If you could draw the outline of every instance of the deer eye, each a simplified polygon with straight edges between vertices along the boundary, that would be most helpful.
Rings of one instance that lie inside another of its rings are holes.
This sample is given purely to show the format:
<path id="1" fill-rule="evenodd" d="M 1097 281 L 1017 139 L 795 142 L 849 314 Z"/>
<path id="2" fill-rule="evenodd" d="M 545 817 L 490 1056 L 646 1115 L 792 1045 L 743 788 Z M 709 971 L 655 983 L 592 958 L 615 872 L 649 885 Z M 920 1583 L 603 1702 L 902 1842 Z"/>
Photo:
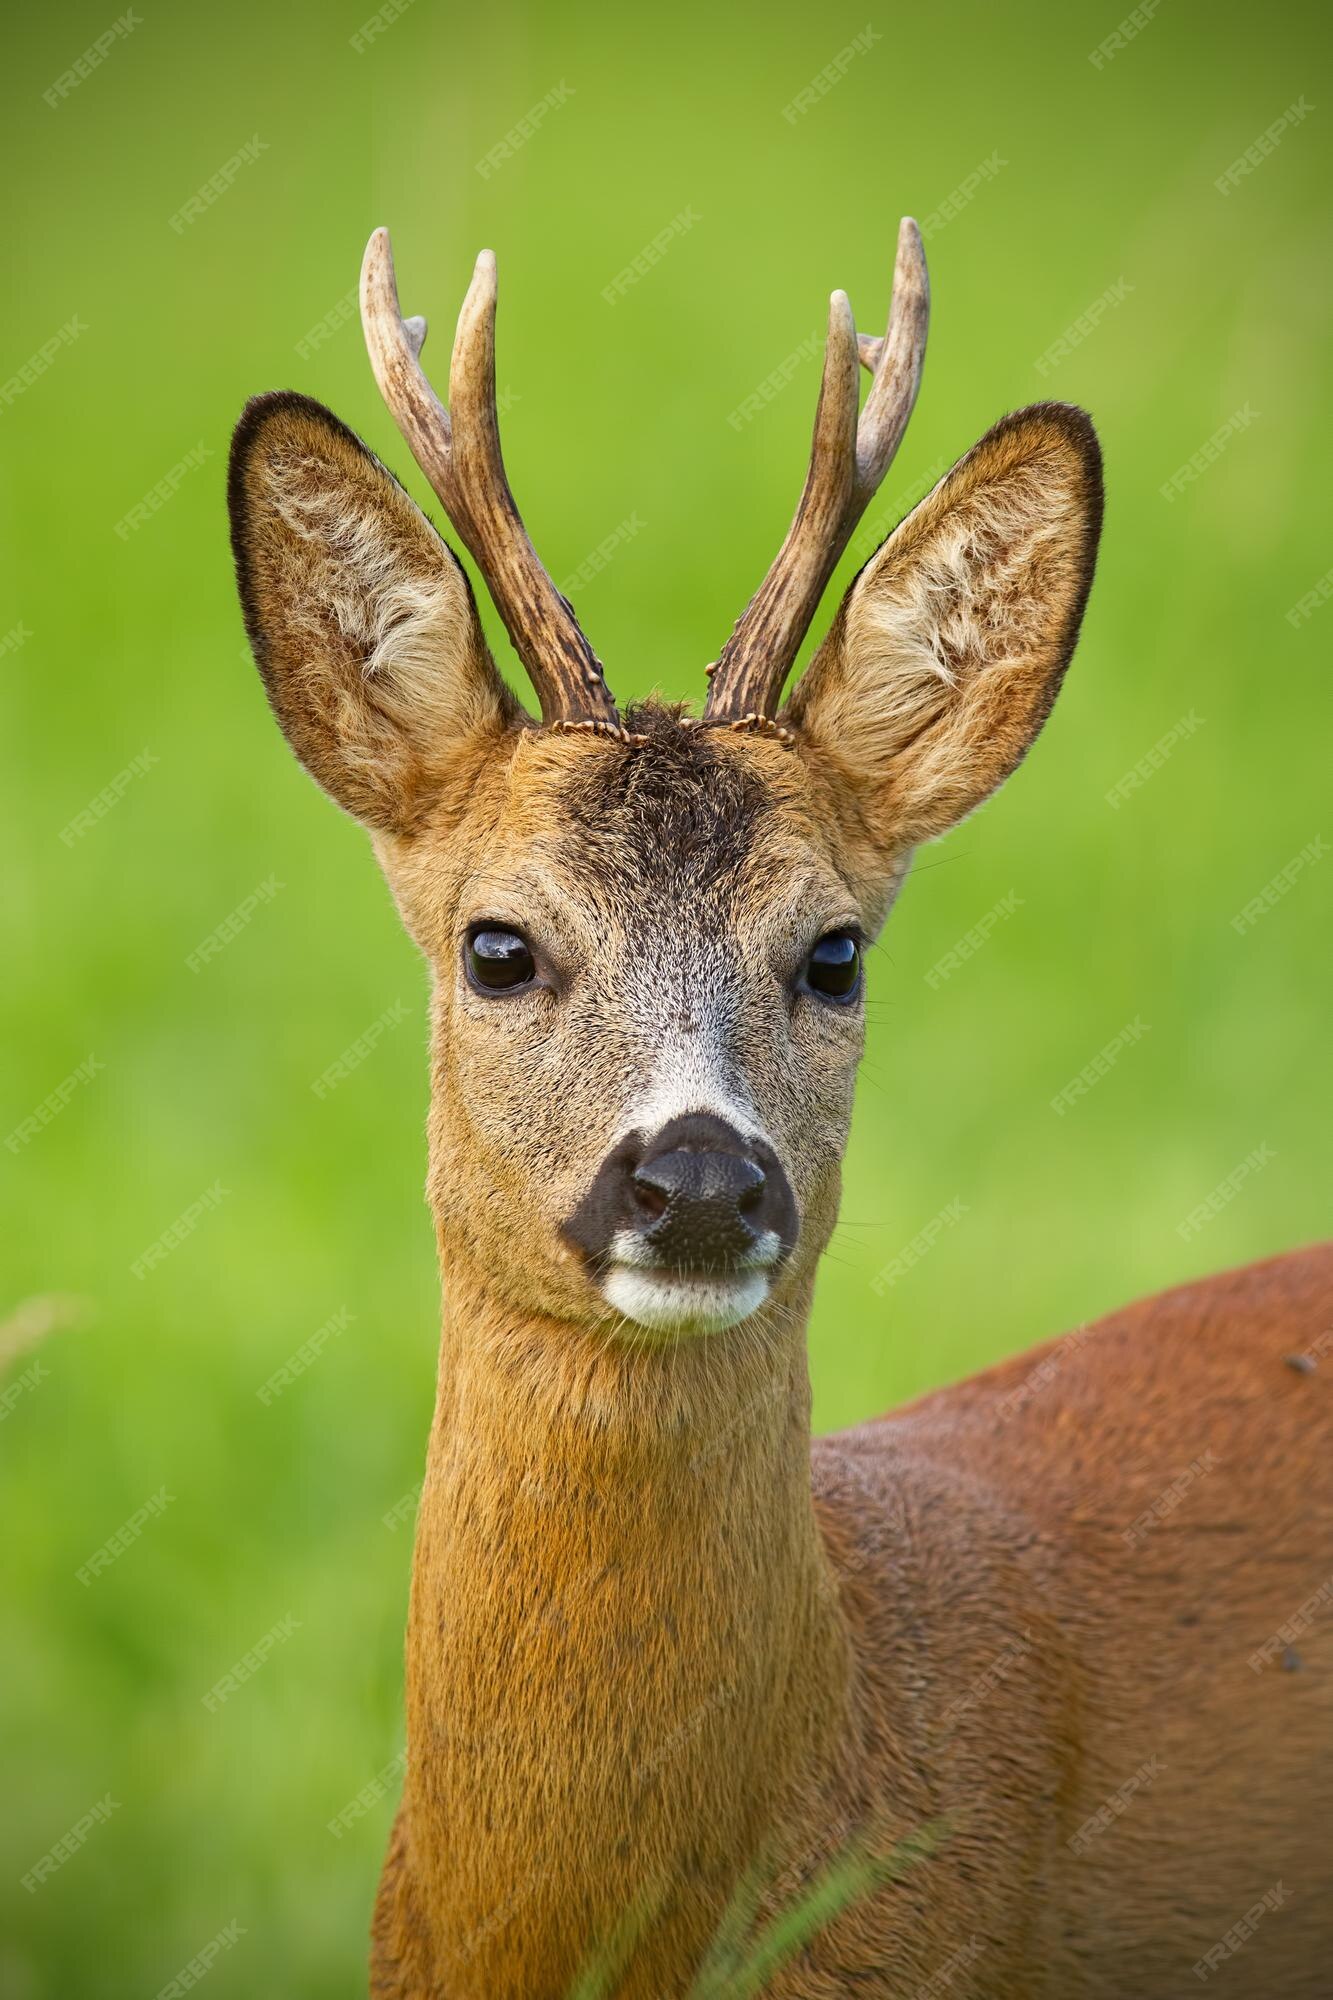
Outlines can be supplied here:
<path id="1" fill-rule="evenodd" d="M 509 991 L 530 983 L 535 977 L 535 965 L 530 947 L 519 933 L 501 927 L 485 926 L 470 933 L 467 940 L 465 957 L 468 974 L 473 984 L 486 992 Z"/>
<path id="2" fill-rule="evenodd" d="M 855 998 L 861 983 L 861 953 L 858 939 L 849 931 L 841 930 L 824 935 L 812 949 L 805 969 L 804 982 L 808 989 L 827 1000 L 846 1003 Z"/>

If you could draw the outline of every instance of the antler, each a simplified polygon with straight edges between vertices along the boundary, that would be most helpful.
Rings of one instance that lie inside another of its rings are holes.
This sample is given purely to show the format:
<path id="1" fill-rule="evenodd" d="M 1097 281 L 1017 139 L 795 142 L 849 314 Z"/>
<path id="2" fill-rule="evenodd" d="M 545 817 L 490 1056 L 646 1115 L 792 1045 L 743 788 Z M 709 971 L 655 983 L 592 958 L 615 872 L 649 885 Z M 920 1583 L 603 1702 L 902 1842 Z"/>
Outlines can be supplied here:
<path id="1" fill-rule="evenodd" d="M 825 361 L 806 482 L 795 515 L 776 559 L 712 667 L 704 720 L 738 726 L 765 722 L 774 716 L 784 683 L 828 581 L 857 524 L 886 473 L 907 426 L 920 385 L 929 318 L 929 282 L 918 225 L 909 216 L 900 224 L 889 320 L 884 337 L 857 336 L 846 293 L 832 293 Z M 858 357 L 874 378 L 858 422 Z"/>
<path id="2" fill-rule="evenodd" d="M 619 735 L 619 719 L 598 659 L 580 629 L 572 609 L 539 560 L 524 527 L 505 475 L 496 408 L 494 334 L 497 288 L 495 257 L 488 249 L 480 253 L 458 322 L 449 371 L 449 409 L 445 410 L 419 363 L 428 325 L 422 317 L 401 317 L 389 233 L 381 227 L 371 235 L 363 261 L 360 290 L 362 322 L 372 367 L 383 398 L 415 458 L 479 568 L 511 640 L 539 696 L 543 723 L 559 728 L 586 728 Z"/>

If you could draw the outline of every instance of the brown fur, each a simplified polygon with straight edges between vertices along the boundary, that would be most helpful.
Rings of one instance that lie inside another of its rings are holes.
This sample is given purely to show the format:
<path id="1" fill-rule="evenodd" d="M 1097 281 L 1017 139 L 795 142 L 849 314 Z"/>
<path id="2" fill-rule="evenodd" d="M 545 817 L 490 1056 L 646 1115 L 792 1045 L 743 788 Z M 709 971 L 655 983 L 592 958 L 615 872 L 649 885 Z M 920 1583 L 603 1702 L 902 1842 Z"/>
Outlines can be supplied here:
<path id="1" fill-rule="evenodd" d="M 274 708 L 297 752 L 331 793 L 368 823 L 399 908 L 434 971 L 429 1185 L 445 1297 L 439 1380 L 417 1536 L 407 1646 L 408 1773 L 374 1920 L 373 1990 L 385 2000 L 564 2000 L 600 1952 L 626 1949 L 607 1990 L 631 2000 L 743 1991 L 696 1981 L 720 1929 L 761 1932 L 828 1863 L 924 1837 L 924 1851 L 828 1921 L 764 1988 L 792 2000 L 946 1992 L 965 2000 L 1165 1999 L 1196 1984 L 1192 1968 L 1280 1879 L 1290 1898 L 1224 1968 L 1228 1992 L 1298 1998 L 1327 1990 L 1332 1613 L 1301 1638 L 1301 1672 L 1247 1662 L 1333 1571 L 1329 1383 L 1282 1365 L 1330 1326 L 1333 1257 L 1314 1251 L 1173 1293 L 861 1429 L 811 1445 L 804 1329 L 818 1261 L 832 1228 L 862 1032 L 860 1010 L 820 1004 L 796 980 L 813 940 L 849 924 L 874 935 L 920 839 L 942 830 L 999 784 L 1035 736 L 1068 662 L 1089 582 L 1101 499 L 1095 440 L 1080 413 L 1038 409 L 1005 421 L 936 489 L 866 568 L 786 714 L 791 738 L 700 728 L 657 706 L 632 716 L 635 744 L 535 730 L 503 691 L 447 552 L 373 458 L 316 406 L 282 397 L 251 407 L 233 459 L 234 530 L 247 617 Z M 800 1240 L 752 1317 L 706 1338 L 662 1337 L 618 1317 L 562 1229 L 604 1157 L 658 1087 L 742 1099 L 781 1161 L 800 1205 Z M 541 980 L 499 1000 L 475 992 L 461 970 L 462 941 L 480 921 L 521 927 L 541 961 Z M 1131 1780 L 1130 1798 L 1090 1837 L 1085 1824 Z M 1136 1527 L 1193 1462 L 1178 1504 Z"/>

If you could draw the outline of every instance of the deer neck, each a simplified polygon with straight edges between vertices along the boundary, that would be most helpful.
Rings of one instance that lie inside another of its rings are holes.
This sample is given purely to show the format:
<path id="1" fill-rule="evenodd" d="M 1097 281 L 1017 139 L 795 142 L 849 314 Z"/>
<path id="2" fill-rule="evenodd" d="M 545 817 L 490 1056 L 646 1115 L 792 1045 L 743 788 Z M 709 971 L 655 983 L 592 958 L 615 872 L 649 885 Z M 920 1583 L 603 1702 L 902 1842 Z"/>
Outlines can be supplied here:
<path id="1" fill-rule="evenodd" d="M 803 1299 L 776 1324 L 648 1352 L 514 1312 L 462 1255 L 441 1246 L 444 1316 L 438 1392 L 419 1514 L 408 1641 L 408 1774 L 405 1800 L 412 1868 L 460 1990 L 502 1990 L 511 1957 L 585 1972 L 573 1955 L 631 1914 L 674 1930 L 684 1962 L 747 1864 L 763 1865 L 796 1796 L 807 1804 L 830 1785 L 849 1707 L 848 1648 L 812 1506 Z"/>

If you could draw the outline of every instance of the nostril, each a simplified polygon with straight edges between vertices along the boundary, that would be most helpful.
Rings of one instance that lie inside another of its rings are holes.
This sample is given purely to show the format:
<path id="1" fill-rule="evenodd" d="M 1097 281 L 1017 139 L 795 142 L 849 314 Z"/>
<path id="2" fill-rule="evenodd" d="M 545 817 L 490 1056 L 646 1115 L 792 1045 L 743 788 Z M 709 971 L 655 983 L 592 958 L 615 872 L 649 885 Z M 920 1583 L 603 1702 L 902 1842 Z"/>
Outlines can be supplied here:
<path id="1" fill-rule="evenodd" d="M 745 1134 L 712 1115 L 686 1114 L 646 1135 L 637 1128 L 611 1148 L 579 1205 L 564 1225 L 565 1235 L 596 1273 L 617 1262 L 702 1277 L 776 1264 L 789 1253 L 797 1238 L 799 1215 L 786 1175 L 771 1146 L 760 1135 Z"/>
<path id="2" fill-rule="evenodd" d="M 748 1216 L 758 1210 L 762 1204 L 766 1188 L 766 1178 L 760 1169 L 757 1179 L 738 1193 L 736 1199 L 736 1208 L 740 1214 Z"/>
<path id="3" fill-rule="evenodd" d="M 641 1214 L 650 1221 L 658 1220 L 665 1214 L 669 1204 L 668 1194 L 662 1189 L 636 1173 L 631 1178 L 631 1190 L 636 1205 Z"/>
<path id="4" fill-rule="evenodd" d="M 765 1197 L 767 1176 L 757 1161 L 723 1149 L 677 1149 L 645 1159 L 629 1176 L 631 1196 L 641 1225 L 672 1227 L 672 1218 L 683 1233 L 726 1226 L 726 1219 L 740 1223 L 748 1233 L 758 1226 L 752 1218 Z"/>

